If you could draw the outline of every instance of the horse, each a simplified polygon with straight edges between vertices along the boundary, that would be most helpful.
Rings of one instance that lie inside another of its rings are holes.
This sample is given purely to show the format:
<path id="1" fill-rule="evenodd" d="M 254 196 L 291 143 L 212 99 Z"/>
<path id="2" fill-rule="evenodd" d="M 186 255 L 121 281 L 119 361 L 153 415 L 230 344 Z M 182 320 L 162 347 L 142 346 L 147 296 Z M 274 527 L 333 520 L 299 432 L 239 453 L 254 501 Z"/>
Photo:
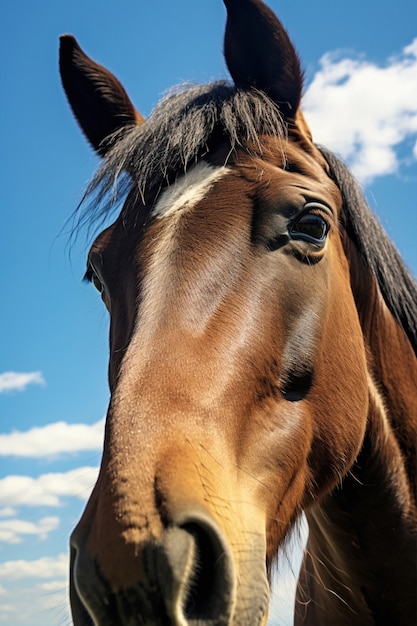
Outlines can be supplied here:
<path id="1" fill-rule="evenodd" d="M 109 401 L 101 466 L 95 487 L 71 538 L 70 597 L 74 626 L 258 626 L 267 624 L 271 574 L 290 533 L 304 512 L 310 528 L 295 599 L 295 625 L 337 626 L 410 625 L 416 623 L 417 290 L 409 271 L 366 203 L 362 191 L 345 165 L 329 151 L 316 145 L 300 109 L 303 81 L 299 58 L 281 22 L 261 0 L 224 0 L 228 12 L 223 51 L 232 80 L 177 88 L 167 95 L 146 120 L 134 107 L 121 83 L 107 70 L 88 57 L 70 34 L 61 37 L 60 72 L 68 101 L 88 141 L 103 160 L 86 193 L 87 208 L 81 220 L 98 222 L 116 212 L 115 220 L 95 238 L 88 255 L 86 276 L 98 289 L 110 315 Z"/>

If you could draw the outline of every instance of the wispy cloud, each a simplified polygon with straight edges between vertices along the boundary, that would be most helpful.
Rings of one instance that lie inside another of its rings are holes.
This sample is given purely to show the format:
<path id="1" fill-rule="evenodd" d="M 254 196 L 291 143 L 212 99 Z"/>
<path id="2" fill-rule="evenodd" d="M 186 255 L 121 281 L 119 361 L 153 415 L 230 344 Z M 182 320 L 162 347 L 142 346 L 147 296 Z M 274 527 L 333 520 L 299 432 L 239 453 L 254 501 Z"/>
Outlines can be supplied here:
<path id="1" fill-rule="evenodd" d="M 71 624 L 68 599 L 68 569 L 69 555 L 61 553 L 56 557 L 44 557 L 34 560 L 14 560 L 0 563 L 0 579 L 3 583 L 0 587 L 0 624 L 29 624 L 33 626 L 43 626 L 47 624 Z"/>
<path id="2" fill-rule="evenodd" d="M 413 161 L 417 159 L 417 99 L 416 94 L 417 74 L 417 37 L 412 43 L 404 48 L 399 56 L 393 57 L 382 67 L 361 58 L 341 58 L 340 54 L 328 53 L 321 60 L 321 68 L 315 75 L 305 94 L 303 108 L 312 130 L 315 141 L 333 150 L 346 160 L 357 177 L 363 182 L 369 182 L 376 177 L 394 173 L 399 170 L 400 162 L 398 148 L 406 139 L 411 144 L 406 159 Z"/>
<path id="3" fill-rule="evenodd" d="M 89 496 L 98 474 L 98 468 L 86 466 L 63 473 L 48 473 L 35 478 L 21 475 L 10 475 L 0 480 L 0 506 L 12 507 L 27 506 L 40 506 L 57 507 L 62 505 L 64 498 L 75 498 L 85 501 Z"/>
<path id="4" fill-rule="evenodd" d="M 0 509 L 0 518 L 5 517 L 11 517 L 15 515 L 16 515 L 16 510 L 11 507 L 5 507 Z"/>
<path id="5" fill-rule="evenodd" d="M 0 456 L 13 456 L 33 458 L 40 458 L 68 453 L 75 453 L 88 450 L 103 450 L 104 418 L 91 425 L 83 424 L 69 424 L 65 422 L 57 422 L 41 427 L 34 427 L 27 431 L 14 431 L 10 433 L 0 435 Z"/>
<path id="6" fill-rule="evenodd" d="M 21 543 L 24 536 L 35 536 L 44 541 L 48 536 L 49 533 L 57 529 L 59 525 L 59 518 L 54 516 L 41 518 L 38 522 L 31 522 L 19 519 L 14 519 L 0 520 L 0 542 L 11 544 Z"/>
<path id="7" fill-rule="evenodd" d="M 12 581 L 30 578 L 39 579 L 63 578 L 66 579 L 67 575 L 69 558 L 67 554 L 62 553 L 55 557 L 44 557 L 34 560 L 16 560 L 0 563 L 0 579 L 3 581 Z"/>
<path id="8" fill-rule="evenodd" d="M 22 372 L 7 372 L 0 374 L 0 393 L 15 391 L 24 391 L 28 385 L 33 384 L 43 385 L 45 382 L 41 372 L 22 373 Z"/>

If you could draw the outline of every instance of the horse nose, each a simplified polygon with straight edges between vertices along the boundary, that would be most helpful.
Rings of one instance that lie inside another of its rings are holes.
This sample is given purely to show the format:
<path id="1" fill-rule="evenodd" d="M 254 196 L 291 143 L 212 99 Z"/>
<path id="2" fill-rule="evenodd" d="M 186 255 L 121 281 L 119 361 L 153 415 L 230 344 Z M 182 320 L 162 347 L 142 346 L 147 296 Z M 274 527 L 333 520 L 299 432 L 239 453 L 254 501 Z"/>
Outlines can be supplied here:
<path id="1" fill-rule="evenodd" d="M 175 607 L 175 599 L 182 618 L 178 623 L 192 624 L 216 624 L 223 626 L 231 623 L 231 616 L 234 604 L 234 574 L 231 556 L 219 530 L 206 520 L 196 519 L 185 522 L 179 529 L 174 528 L 167 535 L 164 541 L 164 550 L 173 579 L 178 586 L 173 595 Z M 182 558 L 178 556 L 178 546 L 187 547 L 188 552 L 182 551 Z"/>
<path id="2" fill-rule="evenodd" d="M 74 562 L 72 594 L 78 596 L 77 610 L 73 616 L 75 626 L 93 623 L 99 626 L 114 626 L 115 622 L 122 626 L 132 624 L 131 615 L 141 616 L 138 623 L 162 623 L 172 626 L 203 626 L 207 625 L 226 626 L 232 623 L 235 600 L 235 576 L 232 558 L 222 533 L 212 521 L 201 517 L 193 517 L 178 525 L 168 527 L 158 542 L 149 542 L 142 546 L 138 554 L 138 568 L 145 576 L 133 587 L 110 591 L 112 587 L 111 581 L 101 578 L 99 561 L 88 563 L 78 555 Z"/>

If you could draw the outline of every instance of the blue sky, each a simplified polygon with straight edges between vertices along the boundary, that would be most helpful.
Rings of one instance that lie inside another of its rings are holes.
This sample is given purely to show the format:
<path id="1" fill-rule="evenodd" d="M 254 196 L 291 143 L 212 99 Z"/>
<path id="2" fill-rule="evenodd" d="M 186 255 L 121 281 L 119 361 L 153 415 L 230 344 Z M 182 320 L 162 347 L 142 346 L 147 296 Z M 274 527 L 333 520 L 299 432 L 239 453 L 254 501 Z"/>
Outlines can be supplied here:
<path id="1" fill-rule="evenodd" d="M 88 244 L 83 234 L 69 249 L 68 220 L 98 162 L 75 124 L 61 89 L 57 66 L 58 36 L 66 31 L 76 35 L 84 49 L 119 77 L 139 110 L 147 116 L 167 88 L 186 80 L 202 82 L 227 76 L 221 52 L 226 11 L 221 0 L 120 0 L 116 3 L 105 0 L 16 0 L 0 5 L 1 84 L 2 224 L 0 231 L 1 290 L 0 315 L 0 622 L 14 626 L 65 625 L 69 623 L 66 598 L 68 537 L 88 497 L 100 459 L 103 417 L 107 406 L 107 315 L 95 290 L 81 283 Z M 377 1 L 352 0 L 348 3 L 270 0 L 269 4 L 285 24 L 301 56 L 306 73 L 305 109 L 316 140 L 339 152 L 362 179 L 369 201 L 411 268 L 417 275 L 417 28 L 417 6 L 414 0 Z M 274 609 L 271 624 L 285 626 L 291 622 L 288 601 L 278 612 Z"/>

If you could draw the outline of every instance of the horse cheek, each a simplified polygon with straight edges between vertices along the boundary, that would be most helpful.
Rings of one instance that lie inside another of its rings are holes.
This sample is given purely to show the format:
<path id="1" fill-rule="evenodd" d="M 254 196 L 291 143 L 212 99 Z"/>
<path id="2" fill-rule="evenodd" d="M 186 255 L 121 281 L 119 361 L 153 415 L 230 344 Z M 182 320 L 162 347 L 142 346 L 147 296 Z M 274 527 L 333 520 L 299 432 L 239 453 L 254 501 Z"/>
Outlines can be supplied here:
<path id="1" fill-rule="evenodd" d="M 309 462 L 317 492 L 327 491 L 337 485 L 349 470 L 359 453 L 365 432 L 368 410 L 368 376 L 365 347 L 359 320 L 350 286 L 349 270 L 345 257 L 340 253 L 339 244 L 329 248 L 330 281 L 326 316 L 327 322 L 323 335 L 319 359 L 316 365 L 316 376 L 317 384 L 312 388 L 311 399 L 315 431 Z"/>

